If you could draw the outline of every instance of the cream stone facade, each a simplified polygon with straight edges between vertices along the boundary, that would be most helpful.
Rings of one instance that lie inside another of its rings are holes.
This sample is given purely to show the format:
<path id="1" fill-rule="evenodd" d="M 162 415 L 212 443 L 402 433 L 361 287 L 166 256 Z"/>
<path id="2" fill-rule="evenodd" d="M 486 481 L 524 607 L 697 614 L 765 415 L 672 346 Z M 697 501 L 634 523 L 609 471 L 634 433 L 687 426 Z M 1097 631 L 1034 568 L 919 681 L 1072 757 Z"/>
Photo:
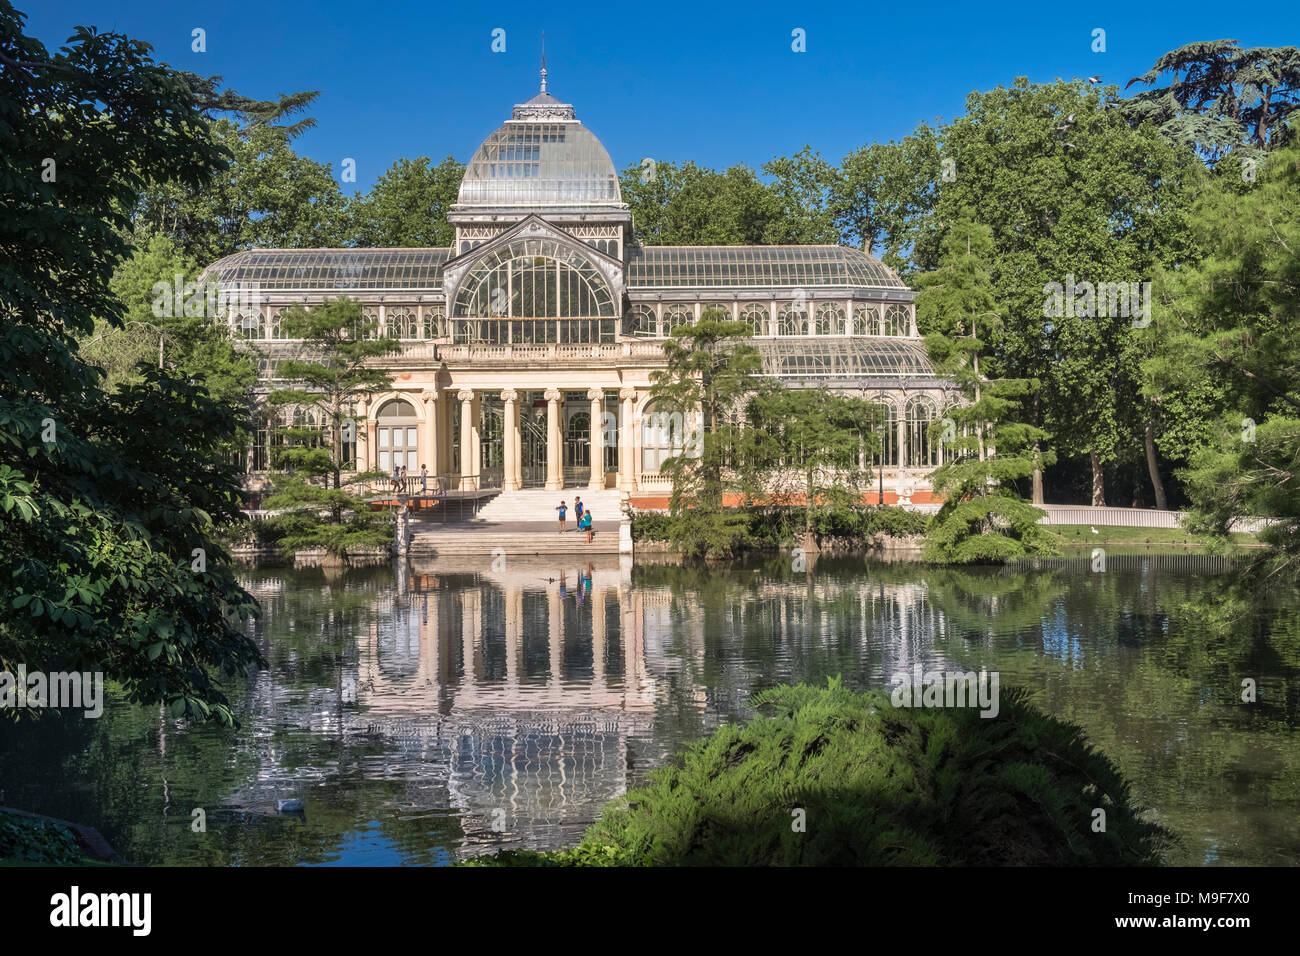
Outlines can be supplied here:
<path id="1" fill-rule="evenodd" d="M 913 294 L 893 271 L 864 251 L 840 246 L 641 246 L 613 164 L 600 141 L 576 119 L 574 109 L 546 92 L 544 74 L 541 93 L 524 103 L 474 153 L 448 218 L 457 233 L 454 248 L 247 250 L 210 266 L 205 277 L 253 303 L 230 314 L 230 322 L 260 349 L 265 390 L 279 386 L 278 362 L 294 355 L 296 343 L 281 336 L 280 319 L 286 309 L 346 296 L 359 299 L 381 334 L 400 340 L 402 350 L 382 359 L 393 385 L 355 408 L 356 435 L 347 452 L 359 470 L 428 467 L 432 490 L 616 488 L 632 492 L 667 491 L 660 464 L 680 447 L 680 430 L 651 427 L 651 375 L 664 366 L 662 342 L 672 329 L 714 308 L 752 326 L 765 373 L 792 388 L 827 388 L 867 398 L 884 406 L 883 450 L 876 462 L 889 495 L 905 503 L 926 495 L 925 477 L 939 461 L 925 430 L 955 395 L 951 382 L 936 376 L 916 329 Z M 249 473 L 267 471 L 276 422 L 270 422 L 249 451 Z M 281 424 L 317 423 L 314 409 L 298 409 Z"/>

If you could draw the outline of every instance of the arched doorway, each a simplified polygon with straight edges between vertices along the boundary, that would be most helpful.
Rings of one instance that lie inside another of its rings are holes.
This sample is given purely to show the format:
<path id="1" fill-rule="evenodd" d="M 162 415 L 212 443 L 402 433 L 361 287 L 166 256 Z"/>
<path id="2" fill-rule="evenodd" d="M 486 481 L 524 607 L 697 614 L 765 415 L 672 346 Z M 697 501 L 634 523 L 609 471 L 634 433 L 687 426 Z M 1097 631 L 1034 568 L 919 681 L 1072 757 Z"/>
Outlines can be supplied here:
<path id="1" fill-rule="evenodd" d="M 395 466 L 406 466 L 411 475 L 418 474 L 420 466 L 418 440 L 419 425 L 414 406 L 404 399 L 396 399 L 383 404 L 376 416 L 376 468 L 390 474 Z"/>
<path id="2" fill-rule="evenodd" d="M 564 434 L 563 463 L 563 476 L 566 487 L 586 484 L 591 475 L 590 460 L 590 444 L 591 428 L 590 413 L 579 408 L 568 412 Z"/>

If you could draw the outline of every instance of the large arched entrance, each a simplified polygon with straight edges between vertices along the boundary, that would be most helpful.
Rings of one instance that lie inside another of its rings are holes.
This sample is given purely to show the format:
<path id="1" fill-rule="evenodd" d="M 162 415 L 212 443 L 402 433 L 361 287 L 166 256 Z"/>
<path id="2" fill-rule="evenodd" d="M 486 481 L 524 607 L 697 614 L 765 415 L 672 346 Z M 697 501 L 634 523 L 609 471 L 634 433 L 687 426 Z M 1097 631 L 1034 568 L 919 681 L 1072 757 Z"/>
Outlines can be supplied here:
<path id="1" fill-rule="evenodd" d="M 417 475 L 420 468 L 418 439 L 419 425 L 414 406 L 406 400 L 396 399 L 385 403 L 376 414 L 376 468 L 390 474 L 395 466 L 405 466 L 411 475 Z"/>

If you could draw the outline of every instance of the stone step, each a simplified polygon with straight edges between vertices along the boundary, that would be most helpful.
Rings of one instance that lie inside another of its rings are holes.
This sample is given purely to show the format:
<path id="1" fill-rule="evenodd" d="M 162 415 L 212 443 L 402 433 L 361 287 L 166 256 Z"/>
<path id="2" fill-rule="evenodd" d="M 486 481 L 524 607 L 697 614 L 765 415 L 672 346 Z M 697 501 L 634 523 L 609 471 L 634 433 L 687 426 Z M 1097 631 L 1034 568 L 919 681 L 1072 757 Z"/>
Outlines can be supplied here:
<path id="1" fill-rule="evenodd" d="M 563 500 L 569 507 L 568 519 L 571 525 L 575 522 L 573 507 L 575 496 L 581 498 L 586 506 L 595 514 L 598 522 L 621 519 L 621 493 L 613 489 L 586 491 L 579 489 L 567 489 L 560 492 L 530 489 L 525 491 L 503 492 L 486 505 L 469 523 L 473 524 L 530 521 L 551 523 L 557 519 L 556 506 Z"/>

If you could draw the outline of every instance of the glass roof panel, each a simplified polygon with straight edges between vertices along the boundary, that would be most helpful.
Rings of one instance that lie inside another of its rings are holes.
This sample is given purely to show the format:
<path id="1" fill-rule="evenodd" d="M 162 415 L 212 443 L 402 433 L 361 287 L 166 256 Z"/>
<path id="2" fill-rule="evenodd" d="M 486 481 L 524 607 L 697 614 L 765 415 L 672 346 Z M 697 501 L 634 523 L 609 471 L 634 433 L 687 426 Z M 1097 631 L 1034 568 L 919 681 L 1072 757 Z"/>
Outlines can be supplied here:
<path id="1" fill-rule="evenodd" d="M 437 290 L 441 288 L 442 269 L 452 250 L 444 248 L 398 249 L 276 250 L 247 250 L 222 259 L 205 270 L 204 278 L 226 286 L 240 284 L 255 285 L 266 291 L 365 289 Z"/>
<path id="2" fill-rule="evenodd" d="M 847 247 L 823 245 L 793 246 L 659 246 L 629 247 L 627 277 L 628 288 L 763 287 L 807 288 L 821 286 L 905 288 L 898 276 L 880 261 L 860 250 Z"/>
<path id="3" fill-rule="evenodd" d="M 934 377 L 935 372 L 922 341 L 871 337 L 860 338 L 835 336 L 794 336 L 786 338 L 755 339 L 750 343 L 762 354 L 763 374 L 782 379 L 859 379 L 885 377 Z"/>

